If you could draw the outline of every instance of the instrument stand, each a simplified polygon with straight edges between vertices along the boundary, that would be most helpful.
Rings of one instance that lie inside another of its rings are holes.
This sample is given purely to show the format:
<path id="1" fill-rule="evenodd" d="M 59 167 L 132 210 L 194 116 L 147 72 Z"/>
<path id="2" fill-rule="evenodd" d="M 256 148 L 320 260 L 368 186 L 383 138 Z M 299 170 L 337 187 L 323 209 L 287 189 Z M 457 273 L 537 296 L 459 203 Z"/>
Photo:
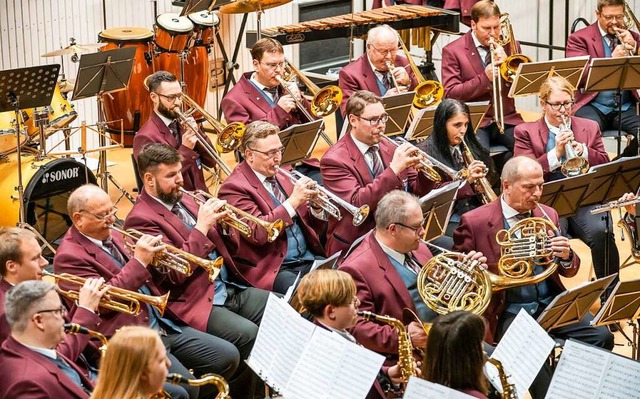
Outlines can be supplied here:
<path id="1" fill-rule="evenodd" d="M 118 199 L 125 195 L 133 204 L 133 197 L 117 183 L 107 168 L 107 148 L 113 148 L 106 145 L 105 121 L 103 96 L 118 91 L 127 89 L 132 71 L 135 52 L 135 47 L 128 47 L 119 49 L 85 55 L 81 57 L 80 64 L 76 81 L 78 90 L 74 92 L 72 100 L 97 96 L 98 113 L 99 157 L 99 161 L 97 177 L 103 190 L 108 194 L 108 184 L 110 180 L 122 194 Z"/>
<path id="2" fill-rule="evenodd" d="M 460 181 L 452 182 L 443 187 L 433 190 L 428 194 L 419 199 L 425 221 L 424 228 L 425 232 L 422 238 L 425 241 L 429 241 L 439 237 L 445 234 L 457 196 L 457 192 L 460 186 Z"/>
<path id="3" fill-rule="evenodd" d="M 15 115 L 15 129 L 17 140 L 17 164 L 18 178 L 17 186 L 19 205 L 19 225 L 25 224 L 24 189 L 22 175 L 21 146 L 26 139 L 20 140 L 22 121 L 21 107 L 25 109 L 40 107 L 46 107 L 50 105 L 60 69 L 60 64 L 48 65 L 0 71 L 0 112 L 13 111 Z"/>
<path id="4" fill-rule="evenodd" d="M 640 349 L 639 345 L 640 339 L 640 330 L 638 325 L 640 316 L 640 280 L 636 279 L 631 281 L 618 281 L 605 303 L 590 324 L 600 326 L 626 321 L 633 326 L 633 335 L 632 340 L 625 336 L 632 347 L 632 359 L 636 360 L 640 360 Z"/>
<path id="5" fill-rule="evenodd" d="M 35 158 L 37 161 L 41 161 L 46 158 L 47 154 L 45 128 L 49 126 L 48 119 L 48 113 L 45 107 L 43 112 L 43 110 L 36 108 L 33 115 L 34 121 L 35 126 L 38 127 L 39 137 L 39 149 L 37 154 Z"/>
<path id="6" fill-rule="evenodd" d="M 244 13 L 236 41 L 232 59 L 229 61 L 223 46 L 222 40 L 218 32 L 216 32 L 216 39 L 222 51 L 225 62 L 227 74 L 225 81 L 225 86 L 222 97 L 226 95 L 230 89 L 231 83 L 236 84 L 236 81 L 233 72 L 234 70 L 239 68 L 237 61 L 238 56 L 246 26 L 248 15 L 248 13 Z M 221 103 L 218 109 L 218 115 L 222 114 Z"/>

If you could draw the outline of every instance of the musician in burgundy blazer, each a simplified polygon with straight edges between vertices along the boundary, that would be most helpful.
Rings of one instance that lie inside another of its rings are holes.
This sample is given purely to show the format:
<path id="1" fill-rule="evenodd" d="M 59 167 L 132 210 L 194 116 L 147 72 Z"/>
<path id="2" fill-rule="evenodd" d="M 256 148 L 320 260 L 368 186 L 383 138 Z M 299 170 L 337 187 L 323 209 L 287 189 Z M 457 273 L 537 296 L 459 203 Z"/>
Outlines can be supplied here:
<path id="1" fill-rule="evenodd" d="M 329 256 L 347 249 L 358 238 L 373 228 L 375 224 L 373 217 L 378 201 L 386 194 L 395 189 L 405 189 L 419 196 L 424 195 L 434 187 L 434 183 L 413 168 L 405 167 L 398 175 L 389 167 L 396 152 L 409 151 L 410 148 L 397 149 L 395 145 L 378 136 L 372 140 L 369 122 L 362 122 L 359 117 L 368 113 L 384 113 L 380 98 L 369 92 L 361 91 L 353 95 L 347 108 L 348 120 L 351 116 L 352 129 L 324 154 L 321 160 L 321 172 L 325 187 L 334 194 L 358 208 L 366 204 L 370 206 L 370 213 L 366 220 L 358 226 L 353 226 L 351 213 L 343 212 L 341 221 L 329 218 L 326 251 Z M 379 154 L 385 170 L 374 179 L 364 155 L 354 140 L 354 136 L 366 145 L 373 145 L 378 140 Z M 355 111 L 359 102 L 366 103 L 361 110 Z M 376 128 L 384 130 L 384 122 Z M 415 157 L 414 164 L 420 159 Z M 351 113 L 358 111 L 358 115 Z"/>
<path id="2" fill-rule="evenodd" d="M 185 124 L 178 123 L 178 134 L 182 141 L 178 142 L 168 127 L 168 123 L 163 120 L 160 115 L 169 120 L 179 118 L 171 108 L 180 105 L 180 99 L 170 100 L 163 95 L 159 94 L 160 91 L 176 93 L 178 96 L 182 91 L 176 77 L 167 71 L 159 71 L 147 77 L 153 108 L 149 118 L 136 134 L 133 141 L 133 154 L 136 160 L 140 151 L 149 143 L 166 143 L 179 150 L 183 158 L 182 165 L 182 171 L 185 189 L 191 190 L 200 189 L 208 192 L 202 169 L 202 164 L 212 168 L 216 167 L 216 161 L 204 148 L 198 141 L 192 149 L 185 145 L 183 138 L 187 133 L 187 128 Z M 205 133 L 200 132 L 212 149 L 213 145 Z"/>
<path id="3" fill-rule="evenodd" d="M 427 5 L 427 1 L 423 0 L 406 0 L 402 2 L 402 4 L 423 5 Z M 383 7 L 383 0 L 373 0 L 372 9 L 380 8 Z M 396 3 L 392 0 L 384 0 L 384 5 L 387 6 L 391 6 L 395 4 Z"/>
<path id="4" fill-rule="evenodd" d="M 76 384 L 59 368 L 52 362 L 44 359 L 42 355 L 28 348 L 10 336 L 2 345 L 0 352 L 0 373 L 2 377 L 0 384 L 0 398 L 18 398 L 41 399 L 55 398 L 84 399 L 88 398 L 89 394 Z M 79 374 L 84 386 L 93 389 L 93 384 L 73 362 L 70 358 L 62 354 L 58 349 L 58 354 Z"/>
<path id="5" fill-rule="evenodd" d="M 242 235 L 224 237 L 230 251 L 234 253 L 235 271 L 240 278 L 253 286 L 272 291 L 284 292 L 296 273 L 289 272 L 296 262 L 301 265 L 298 271 L 304 273 L 316 257 L 324 257 L 325 252 L 317 234 L 324 229 L 326 217 L 320 209 L 314 215 L 306 198 L 316 192 L 307 189 L 304 180 L 298 180 L 295 184 L 287 177 L 277 171 L 282 159 L 280 151 L 282 147 L 277 127 L 266 122 L 253 122 L 248 126 L 242 148 L 245 160 L 240 163 L 222 185 L 219 192 L 219 197 L 235 207 L 256 217 L 264 222 L 271 223 L 279 219 L 283 222 L 283 228 L 275 241 L 269 242 L 265 229 L 246 219 L 252 231 L 249 237 Z M 265 185 L 273 176 L 285 198 L 276 207 L 275 196 Z M 305 253 L 296 253 L 295 248 L 289 248 L 290 238 L 304 243 L 306 247 Z M 257 172 L 266 179 L 264 184 Z M 274 152 L 273 157 L 266 154 Z M 306 200 L 299 195 L 304 194 Z"/>
<path id="6" fill-rule="evenodd" d="M 471 20 L 471 7 L 479 0 L 445 0 L 443 7 L 445 9 L 459 11 L 461 16 L 461 20 L 465 25 L 470 26 Z"/>
<path id="7" fill-rule="evenodd" d="M 396 53 L 398 48 L 397 41 L 398 34 L 395 30 L 387 25 L 383 25 L 372 29 L 368 32 L 367 47 L 366 53 L 340 70 L 339 77 L 338 86 L 342 89 L 343 95 L 341 106 L 341 111 L 344 117 L 347 103 L 353 93 L 360 90 L 367 90 L 379 96 L 386 95 L 381 90 L 380 82 L 373 69 L 372 66 L 386 74 L 387 68 L 384 62 L 389 60 L 396 68 L 406 71 L 407 87 L 408 92 L 414 90 L 418 83 L 417 79 L 410 67 L 408 60 L 404 55 L 397 56 Z M 391 45 L 390 48 L 396 48 L 395 52 L 389 53 L 385 55 L 381 54 L 376 50 L 377 48 L 386 47 L 388 43 L 395 43 L 395 46 Z M 388 94 L 397 94 L 397 92 L 391 87 Z"/>

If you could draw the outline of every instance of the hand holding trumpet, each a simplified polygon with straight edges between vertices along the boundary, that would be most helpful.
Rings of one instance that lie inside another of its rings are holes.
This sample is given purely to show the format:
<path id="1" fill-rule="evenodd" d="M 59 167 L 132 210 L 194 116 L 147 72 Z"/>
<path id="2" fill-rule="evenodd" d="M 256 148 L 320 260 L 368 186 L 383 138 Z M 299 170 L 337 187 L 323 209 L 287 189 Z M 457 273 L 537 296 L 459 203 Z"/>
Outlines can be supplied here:
<path id="1" fill-rule="evenodd" d="M 416 147 L 409 143 L 402 143 L 395 151 L 392 160 L 389 166 L 394 172 L 397 175 L 403 172 L 405 169 L 415 167 L 422 162 L 430 163 L 427 159 L 423 158 L 417 150 Z"/>
<path id="2" fill-rule="evenodd" d="M 311 201 L 317 196 L 318 192 L 315 187 L 316 183 L 311 179 L 305 176 L 301 176 L 294 184 L 294 188 L 292 193 L 289 197 L 287 201 L 296 209 L 301 205 L 309 201 Z"/>
<path id="3" fill-rule="evenodd" d="M 141 263 L 145 267 L 151 264 L 157 253 L 163 250 L 165 246 L 158 245 L 161 241 L 162 235 L 153 236 L 144 234 L 138 240 L 135 246 L 133 257 Z"/>
<path id="4" fill-rule="evenodd" d="M 196 229 L 206 236 L 209 230 L 217 223 L 221 220 L 229 216 L 229 211 L 225 207 L 227 201 L 216 198 L 210 198 L 205 203 L 200 206 L 196 223 L 194 228 Z"/>
<path id="5" fill-rule="evenodd" d="M 468 174 L 467 181 L 471 184 L 484 177 L 488 174 L 488 169 L 482 161 L 478 160 L 473 160 L 467 167 Z"/>

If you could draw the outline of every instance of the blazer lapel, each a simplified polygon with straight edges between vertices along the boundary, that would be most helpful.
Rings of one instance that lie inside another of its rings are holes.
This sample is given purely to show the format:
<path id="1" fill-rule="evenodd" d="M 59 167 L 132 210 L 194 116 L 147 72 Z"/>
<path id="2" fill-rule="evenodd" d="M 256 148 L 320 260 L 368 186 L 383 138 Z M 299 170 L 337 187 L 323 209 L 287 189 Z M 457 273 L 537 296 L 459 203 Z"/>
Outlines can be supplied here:
<path id="1" fill-rule="evenodd" d="M 473 68 L 476 74 L 482 74 L 484 71 L 483 61 L 480 57 L 478 50 L 475 46 L 471 32 L 468 32 L 465 38 L 465 47 L 468 61 Z"/>
<path id="2" fill-rule="evenodd" d="M 384 272 L 385 279 L 388 281 L 398 297 L 402 300 L 399 304 L 400 308 L 409 308 L 412 310 L 416 310 L 411 297 L 402 279 L 389 259 L 378 243 L 373 234 L 372 234 L 367 238 L 371 241 L 370 246 L 375 256 L 378 261 L 378 265 Z"/>
<path id="3" fill-rule="evenodd" d="M 120 269 L 112 257 L 92 242 L 75 228 L 72 225 L 71 230 L 73 238 L 80 244 L 91 257 L 96 259 L 97 263 L 106 269 L 111 273 L 115 274 L 119 273 Z M 118 247 L 124 255 L 128 257 L 128 253 L 122 251 L 122 246 Z M 114 237 L 114 244 L 118 245 L 116 240 Z"/>
<path id="4" fill-rule="evenodd" d="M 239 83 L 240 83 L 247 97 L 253 104 L 258 106 L 265 114 L 271 113 L 272 108 L 268 101 L 264 97 L 258 90 L 250 81 L 251 74 L 254 72 L 249 72 L 244 74 L 243 79 L 241 79 Z"/>
<path id="5" fill-rule="evenodd" d="M 156 113 L 155 111 L 151 111 L 151 116 L 153 123 L 157 126 L 158 131 L 162 133 L 166 142 L 171 146 L 175 148 L 178 148 L 178 143 L 168 127 L 163 121 Z"/>
<path id="6" fill-rule="evenodd" d="M 366 161 L 365 158 L 356 145 L 350 133 L 345 136 L 346 145 L 350 158 L 352 159 L 356 169 L 361 172 L 355 174 L 356 178 L 358 175 L 362 179 L 361 184 L 365 185 L 373 182 L 373 178 L 369 166 Z"/>
<path id="7" fill-rule="evenodd" d="M 245 178 L 248 182 L 262 199 L 264 203 L 266 203 L 269 210 L 275 209 L 275 204 L 274 206 L 273 200 L 270 194 L 261 182 L 255 173 L 246 162 L 242 162 L 238 167 Z M 281 184 L 284 182 L 276 176 L 277 181 Z M 291 191 L 286 192 L 286 188 L 284 192 L 290 193 Z M 281 186 L 284 188 L 287 186 Z M 260 207 L 259 203 L 257 207 Z"/>
<path id="8" fill-rule="evenodd" d="M 542 143 L 542 149 L 545 153 L 546 152 L 546 148 L 549 138 L 549 131 L 544 118 L 543 116 L 538 122 L 538 131 L 539 139 Z"/>
<path id="9" fill-rule="evenodd" d="M 377 78 L 370 64 L 366 53 L 360 57 L 361 63 L 361 72 L 364 78 L 364 80 L 368 90 L 380 96 L 380 90 L 377 82 Z"/>

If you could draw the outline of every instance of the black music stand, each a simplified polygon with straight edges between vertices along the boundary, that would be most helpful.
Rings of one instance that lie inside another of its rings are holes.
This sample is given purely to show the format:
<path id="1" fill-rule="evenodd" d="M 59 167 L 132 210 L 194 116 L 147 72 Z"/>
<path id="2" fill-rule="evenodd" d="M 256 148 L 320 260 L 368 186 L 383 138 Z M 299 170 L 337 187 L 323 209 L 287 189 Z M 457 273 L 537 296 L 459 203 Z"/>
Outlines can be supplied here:
<path id="1" fill-rule="evenodd" d="M 591 167 L 589 170 L 595 172 L 591 186 L 584 200 L 582 205 L 594 205 L 616 200 L 624 194 L 628 192 L 635 192 L 640 185 L 640 156 L 623 158 L 604 164 Z"/>
<path id="2" fill-rule="evenodd" d="M 617 273 L 616 274 L 599 279 L 566 291 L 556 296 L 540 315 L 537 320 L 541 327 L 547 331 L 557 328 L 572 324 L 582 319 L 589 310 L 591 306 L 600 296 L 616 277 Z"/>
<path id="3" fill-rule="evenodd" d="M 631 344 L 633 348 L 632 356 L 634 360 L 640 360 L 640 346 L 638 345 L 640 340 L 640 330 L 638 325 L 640 316 L 640 279 L 630 281 L 618 282 L 605 303 L 590 324 L 600 326 L 627 320 L 633 327 L 633 340 Z"/>
<path id="4" fill-rule="evenodd" d="M 283 146 L 285 148 L 282 156 L 281 165 L 293 165 L 304 160 L 309 158 L 320 136 L 322 130 L 325 122 L 321 119 L 298 125 L 294 125 L 280 132 L 279 136 Z"/>
<path id="5" fill-rule="evenodd" d="M 424 219 L 424 226 L 425 232 L 422 239 L 428 241 L 440 237 L 445 233 L 457 195 L 457 192 L 460 186 L 460 182 L 456 181 L 432 191 L 428 194 L 419 199 Z"/>
<path id="6" fill-rule="evenodd" d="M 615 91 L 614 99 L 615 103 L 615 107 L 618 111 L 618 120 L 621 121 L 622 117 L 622 90 L 640 89 L 640 56 L 633 56 L 631 57 L 609 58 L 596 58 L 591 60 L 590 68 L 584 90 L 585 92 L 596 91 Z M 622 134 L 621 123 L 618 123 L 618 136 L 617 149 L 619 155 L 621 152 L 621 138 Z M 639 139 L 637 132 L 635 132 L 635 140 Z"/>
<path id="7" fill-rule="evenodd" d="M 585 68 L 590 56 L 575 57 L 556 60 L 526 63 L 521 63 L 518 68 L 508 95 L 512 98 L 530 95 L 538 93 L 541 85 L 547 78 L 555 75 L 563 77 L 575 88 L 577 88 Z"/>
<path id="8" fill-rule="evenodd" d="M 420 110 L 413 119 L 405 135 L 405 139 L 410 141 L 415 140 L 420 140 L 425 139 L 431 135 L 433 128 L 433 121 L 437 105 Z M 478 129 L 489 107 L 489 101 L 484 101 L 482 102 L 471 102 L 467 103 L 470 113 L 470 124 L 475 132 Z"/>
<path id="9" fill-rule="evenodd" d="M 389 116 L 389 120 L 387 121 L 384 134 L 390 137 L 404 133 L 404 129 L 410 113 L 413 99 L 415 94 L 414 92 L 407 92 L 382 98 L 382 103 L 386 111 Z"/>
<path id="10" fill-rule="evenodd" d="M 581 206 L 589 191 L 595 174 L 593 171 L 582 175 L 553 181 L 543 184 L 543 193 L 539 202 L 554 208 L 560 217 L 569 217 L 576 213 Z"/>
<path id="11" fill-rule="evenodd" d="M 120 192 L 131 201 L 131 195 L 121 186 L 117 182 L 107 169 L 107 134 L 105 130 L 105 119 L 103 101 L 103 95 L 127 89 L 132 72 L 136 48 L 131 46 L 124 48 L 82 55 L 80 61 L 74 94 L 72 100 L 87 98 L 96 96 L 98 103 L 98 132 L 100 152 L 97 176 L 100 180 L 102 189 L 108 193 L 108 183 L 110 180 Z"/>
<path id="12" fill-rule="evenodd" d="M 24 202 L 24 192 L 21 162 L 21 146 L 23 142 L 20 138 L 20 129 L 22 117 L 20 110 L 24 109 L 42 107 L 49 107 L 57 81 L 60 68 L 58 64 L 40 66 L 0 71 L 0 112 L 14 111 L 15 117 L 15 132 L 17 140 L 18 179 L 17 186 L 19 205 L 19 226 L 25 225 Z"/>

